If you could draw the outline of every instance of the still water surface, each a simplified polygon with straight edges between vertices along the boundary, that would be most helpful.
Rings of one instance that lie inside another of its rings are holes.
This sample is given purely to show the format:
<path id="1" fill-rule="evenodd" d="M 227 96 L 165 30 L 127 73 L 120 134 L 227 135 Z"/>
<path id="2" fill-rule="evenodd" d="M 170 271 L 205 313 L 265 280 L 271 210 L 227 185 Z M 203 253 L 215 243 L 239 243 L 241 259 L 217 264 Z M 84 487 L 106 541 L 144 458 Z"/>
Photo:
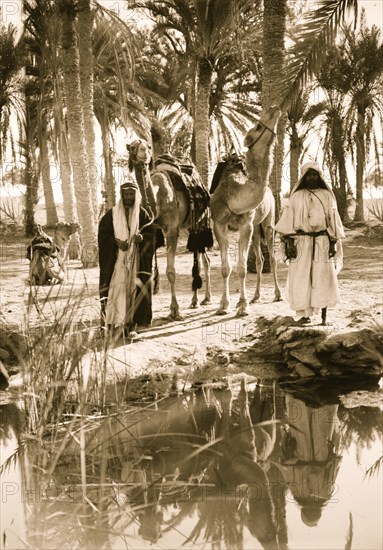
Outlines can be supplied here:
<path id="1" fill-rule="evenodd" d="M 228 389 L 199 388 L 185 395 L 164 397 L 157 402 L 128 408 L 121 413 L 105 416 L 95 414 L 79 421 L 69 417 L 56 436 L 43 443 L 33 441 L 24 447 L 25 451 L 13 454 L 20 444 L 24 413 L 15 403 L 1 405 L 1 464 L 7 463 L 1 473 L 1 548 L 76 549 L 214 548 L 231 549 L 379 549 L 383 548 L 382 527 L 382 507 L 383 479 L 379 460 L 382 456 L 383 406 L 354 407 L 329 391 L 280 387 L 276 382 L 260 381 L 250 385 L 239 383 Z"/>

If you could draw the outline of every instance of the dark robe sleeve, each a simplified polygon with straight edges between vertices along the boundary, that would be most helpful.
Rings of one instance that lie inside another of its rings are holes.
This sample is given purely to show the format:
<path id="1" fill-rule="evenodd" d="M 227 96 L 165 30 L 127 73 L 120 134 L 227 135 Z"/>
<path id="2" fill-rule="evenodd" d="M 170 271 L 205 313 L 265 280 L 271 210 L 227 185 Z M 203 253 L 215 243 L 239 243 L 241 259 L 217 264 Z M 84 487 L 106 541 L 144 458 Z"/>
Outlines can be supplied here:
<path id="1" fill-rule="evenodd" d="M 139 250 L 140 258 L 139 267 L 139 271 L 142 271 L 152 273 L 152 262 L 154 253 L 155 235 L 156 231 L 150 217 L 146 211 L 141 207 L 140 214 L 140 218 L 139 222 L 140 228 L 140 232 L 144 240 L 140 243 Z"/>
<path id="2" fill-rule="evenodd" d="M 152 320 L 152 296 L 153 290 L 152 273 L 153 257 L 155 250 L 155 235 L 156 231 L 146 210 L 141 207 L 139 223 L 140 230 L 143 240 L 139 246 L 139 269 L 137 275 L 139 282 L 137 290 L 134 320 L 135 324 L 144 326 L 150 324 Z"/>
<path id="3" fill-rule="evenodd" d="M 115 238 L 113 224 L 112 209 L 110 209 L 101 219 L 99 223 L 98 232 L 99 263 L 100 269 L 99 289 L 100 293 L 100 299 L 107 298 L 109 286 L 112 277 L 117 255 L 117 246 L 115 242 Z"/>

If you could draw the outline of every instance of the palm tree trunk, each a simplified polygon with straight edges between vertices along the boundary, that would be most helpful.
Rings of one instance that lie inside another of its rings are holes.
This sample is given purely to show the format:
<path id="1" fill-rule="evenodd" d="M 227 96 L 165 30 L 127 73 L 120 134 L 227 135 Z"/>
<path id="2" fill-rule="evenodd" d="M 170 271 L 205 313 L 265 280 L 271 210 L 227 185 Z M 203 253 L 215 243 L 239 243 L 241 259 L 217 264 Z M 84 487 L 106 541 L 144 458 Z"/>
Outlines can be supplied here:
<path id="1" fill-rule="evenodd" d="M 203 183 L 208 187 L 209 169 L 209 131 L 210 127 L 209 120 L 209 104 L 211 89 L 212 69 L 209 60 L 202 58 L 199 62 L 198 72 L 199 70 L 198 79 L 195 115 L 195 138 L 196 166 Z"/>
<path id="2" fill-rule="evenodd" d="M 292 133 L 290 140 L 290 163 L 289 167 L 290 183 L 290 192 L 299 178 L 299 168 L 300 160 L 303 148 L 302 138 L 299 137 L 295 124 L 291 129 Z"/>
<path id="3" fill-rule="evenodd" d="M 71 223 L 77 221 L 77 215 L 76 211 L 74 187 L 73 187 L 70 161 L 67 137 L 62 128 L 61 130 L 61 135 L 59 139 L 59 152 L 60 176 L 62 189 L 63 201 L 64 217 L 65 221 Z"/>
<path id="4" fill-rule="evenodd" d="M 90 0 L 78 0 L 78 22 L 77 26 L 79 41 L 80 63 L 80 77 L 84 120 L 84 124 L 86 144 L 86 150 L 88 158 L 89 181 L 95 219 L 96 224 L 98 220 L 98 200 L 97 196 L 98 178 L 98 168 L 96 155 L 94 123 L 95 119 L 93 106 L 94 96 L 93 80 L 94 70 L 92 43 L 93 17 L 90 7 Z"/>
<path id="5" fill-rule="evenodd" d="M 26 187 L 25 202 L 24 224 L 26 236 L 31 237 L 34 235 L 35 218 L 35 210 L 38 200 L 38 180 L 36 172 L 33 168 L 33 164 L 31 158 L 31 153 L 28 151 L 26 155 L 25 180 Z"/>
<path id="6" fill-rule="evenodd" d="M 343 137 L 344 133 L 341 119 L 338 117 L 334 117 L 334 130 L 332 136 L 334 156 L 336 159 L 338 167 L 339 181 L 339 190 L 337 198 L 337 204 L 339 213 L 342 221 L 347 220 L 347 178 L 346 163 L 343 144 L 344 142 Z"/>
<path id="7" fill-rule="evenodd" d="M 78 222 L 77 217 L 74 190 L 72 180 L 71 167 L 68 149 L 67 136 L 62 130 L 61 132 L 59 148 L 60 178 L 63 198 L 64 220 L 69 223 Z M 68 249 L 69 251 L 69 259 L 81 259 L 81 245 L 79 233 L 76 232 L 70 236 Z"/>
<path id="8" fill-rule="evenodd" d="M 40 171 L 42 180 L 45 203 L 46 217 L 46 222 L 48 226 L 54 226 L 58 221 L 57 209 L 56 207 L 50 175 L 50 167 L 47 138 L 47 123 L 46 118 L 43 114 L 43 110 L 41 109 L 38 117 L 38 135 L 40 154 Z"/>
<path id="9" fill-rule="evenodd" d="M 364 221 L 364 212 L 363 189 L 364 168 L 365 162 L 364 135 L 364 112 L 362 108 L 358 108 L 358 121 L 356 133 L 356 207 L 354 215 L 354 221 Z"/>
<path id="10" fill-rule="evenodd" d="M 63 52 L 62 61 L 64 80 L 64 90 L 66 99 L 69 133 L 70 155 L 73 174 L 78 216 L 82 229 L 82 263 L 84 267 L 91 267 L 97 265 L 97 249 L 96 226 L 89 180 L 84 123 L 81 95 L 79 49 L 74 24 L 74 7 L 72 3 L 62 15 L 63 28 L 62 47 Z"/>
<path id="11" fill-rule="evenodd" d="M 28 94 L 24 94 L 25 102 L 25 117 L 24 132 L 25 134 L 22 139 L 25 143 L 25 182 L 26 186 L 25 203 L 24 223 L 26 236 L 31 237 L 34 235 L 35 218 L 35 209 L 38 202 L 38 181 L 37 170 L 34 164 L 34 142 L 31 137 L 33 132 L 31 119 L 33 116 L 34 109 L 32 107 L 30 98 Z"/>
<path id="12" fill-rule="evenodd" d="M 105 206 L 107 210 L 113 207 L 116 203 L 115 183 L 114 181 L 112 161 L 112 157 L 109 138 L 109 133 L 107 125 L 101 125 L 101 133 L 102 145 L 104 164 L 104 196 Z"/>
<path id="13" fill-rule="evenodd" d="M 262 107 L 266 108 L 271 105 L 281 103 L 281 98 L 276 95 L 277 85 L 284 71 L 285 51 L 284 43 L 285 39 L 286 24 L 287 0 L 264 0 L 263 23 L 263 62 Z M 286 125 L 286 114 L 282 112 L 277 129 L 277 142 L 275 154 L 274 166 L 270 176 L 270 182 L 276 202 L 276 217 L 278 218 L 280 210 L 280 199 L 282 176 L 282 166 L 284 155 L 284 140 Z"/>

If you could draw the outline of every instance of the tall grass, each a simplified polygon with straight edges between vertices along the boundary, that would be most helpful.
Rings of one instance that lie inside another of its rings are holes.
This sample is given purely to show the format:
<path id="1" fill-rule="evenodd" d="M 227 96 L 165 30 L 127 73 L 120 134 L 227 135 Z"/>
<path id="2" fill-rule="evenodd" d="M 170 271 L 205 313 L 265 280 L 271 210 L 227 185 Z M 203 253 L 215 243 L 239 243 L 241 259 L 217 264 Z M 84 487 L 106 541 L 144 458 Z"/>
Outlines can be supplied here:
<path id="1" fill-rule="evenodd" d="M 7 197 L 3 197 L 0 203 L 0 224 L 9 229 L 10 230 L 12 226 L 17 225 L 21 225 L 23 220 L 23 210 L 18 201 L 13 197 L 9 196 Z"/>
<path id="2" fill-rule="evenodd" d="M 146 459 L 139 443 L 124 479 L 120 484 L 122 464 L 126 463 L 126 442 L 115 444 L 121 437 L 118 433 L 128 434 L 135 431 L 139 415 L 158 417 L 157 402 L 146 407 L 128 404 L 118 382 L 113 386 L 107 374 L 109 364 L 109 349 L 116 344 L 112 336 L 105 338 L 99 326 L 99 315 L 95 321 L 83 320 L 79 314 L 88 291 L 86 287 L 79 292 L 74 286 L 63 285 L 48 287 L 30 287 L 24 331 L 25 351 L 20 365 L 24 381 L 23 402 L 26 417 L 25 432 L 21 435 L 18 450 L 2 467 L 7 469 L 17 457 L 22 466 L 28 519 L 28 547 L 43 549 L 62 546 L 64 541 L 68 548 L 102 548 L 102 534 L 114 529 L 120 530 L 122 535 L 127 525 L 136 520 L 138 511 L 143 507 L 151 481 L 146 478 L 142 462 Z M 114 515 L 111 525 L 105 526 L 108 510 Z M 127 414 L 121 425 L 119 414 Z M 129 381 L 128 377 L 122 384 L 125 390 Z M 168 390 L 173 382 L 169 379 Z"/>
<path id="3" fill-rule="evenodd" d="M 56 307 L 62 291 L 68 293 L 68 287 L 31 287 L 29 292 L 25 333 L 26 351 L 22 367 L 24 383 L 23 401 L 26 414 L 26 429 L 20 443 L 19 453 L 23 458 L 24 481 L 29 502 L 32 506 L 32 521 L 27 522 L 30 527 L 28 541 L 37 549 L 50 548 L 54 545 L 61 546 L 66 539 L 72 549 L 83 545 L 87 535 L 90 513 L 98 510 L 97 506 L 103 507 L 104 497 L 95 494 L 95 482 L 103 487 L 105 481 L 105 451 L 102 444 L 96 454 L 90 454 L 87 446 L 93 435 L 102 423 L 106 406 L 106 370 L 108 350 L 101 336 L 98 322 L 83 320 L 79 314 L 88 289 L 86 287 L 79 292 L 72 286 L 62 308 Z M 57 513 L 63 518 L 56 529 L 51 520 Z M 38 311 L 38 320 L 32 324 L 28 320 Z M 71 472 L 69 482 L 62 473 L 63 463 L 65 472 Z M 75 474 L 68 464 L 75 466 Z"/>
<path id="4" fill-rule="evenodd" d="M 109 393 L 107 371 L 109 347 L 115 343 L 102 337 L 97 322 L 78 319 L 87 289 L 79 292 L 72 286 L 61 310 L 49 307 L 61 293 L 59 287 L 48 288 L 42 300 L 40 288 L 31 287 L 26 315 L 38 310 L 39 322 L 33 326 L 27 320 L 25 334 L 27 350 L 22 366 L 25 384 L 23 396 L 26 419 L 25 433 L 20 443 L 28 520 L 28 547 L 40 550 L 57 547 L 92 549 L 110 547 L 109 537 L 119 538 L 120 547 L 139 548 L 142 537 L 154 545 L 166 531 L 179 530 L 180 523 L 194 515 L 197 519 L 189 534 L 184 535 L 185 544 L 205 542 L 230 548 L 241 547 L 244 525 L 252 525 L 263 516 L 246 505 L 252 500 L 247 493 L 238 501 L 236 492 L 223 502 L 217 495 L 231 487 L 242 487 L 246 481 L 243 467 L 254 473 L 254 489 L 258 478 L 267 481 L 267 469 L 257 468 L 247 456 L 240 462 L 249 433 L 254 427 L 269 428 L 271 450 L 278 460 L 280 449 L 276 443 L 276 385 L 258 391 L 249 405 L 245 383 L 241 378 L 239 393 L 201 388 L 193 394 L 175 394 L 175 379 L 161 380 L 164 396 L 144 402 L 126 401 L 127 390 L 122 396 L 117 386 Z M 248 413 L 250 405 L 257 406 L 258 420 L 251 422 Z M 238 465 L 231 478 L 228 473 L 238 459 Z M 266 410 L 271 420 L 262 418 L 261 412 Z M 352 541 L 352 521 L 347 540 Z M 164 523 L 164 509 L 169 519 Z M 132 385 L 128 377 L 123 384 Z"/>
<path id="5" fill-rule="evenodd" d="M 376 220 L 383 224 L 383 201 L 381 200 L 377 200 L 371 199 L 370 201 L 366 201 L 366 208 L 370 216 L 373 220 Z"/>

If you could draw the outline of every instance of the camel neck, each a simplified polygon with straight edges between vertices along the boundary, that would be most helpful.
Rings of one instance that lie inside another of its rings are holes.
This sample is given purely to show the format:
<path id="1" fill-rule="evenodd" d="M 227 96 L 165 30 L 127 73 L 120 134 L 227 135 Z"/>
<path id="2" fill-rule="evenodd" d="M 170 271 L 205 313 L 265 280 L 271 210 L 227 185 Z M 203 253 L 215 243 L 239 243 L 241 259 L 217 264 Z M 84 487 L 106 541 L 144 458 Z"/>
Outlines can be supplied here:
<path id="1" fill-rule="evenodd" d="M 146 164 L 145 166 L 136 166 L 135 173 L 136 177 L 144 203 L 144 205 L 146 208 L 151 210 L 154 216 L 156 215 L 156 193 L 153 186 L 150 174 L 149 168 Z"/>
<path id="2" fill-rule="evenodd" d="M 268 183 L 268 166 L 262 166 L 262 163 L 248 157 L 246 165 L 246 180 L 242 183 L 237 183 L 233 182 L 230 187 L 227 199 L 227 206 L 232 213 L 238 215 L 246 213 L 257 207 L 263 199 Z"/>
<path id="3" fill-rule="evenodd" d="M 227 206 L 232 214 L 239 215 L 247 213 L 256 208 L 263 200 L 267 187 L 267 180 L 265 181 L 252 180 L 251 178 L 247 178 L 245 183 L 241 184 L 233 184 L 230 188 L 230 193 L 227 199 Z"/>

